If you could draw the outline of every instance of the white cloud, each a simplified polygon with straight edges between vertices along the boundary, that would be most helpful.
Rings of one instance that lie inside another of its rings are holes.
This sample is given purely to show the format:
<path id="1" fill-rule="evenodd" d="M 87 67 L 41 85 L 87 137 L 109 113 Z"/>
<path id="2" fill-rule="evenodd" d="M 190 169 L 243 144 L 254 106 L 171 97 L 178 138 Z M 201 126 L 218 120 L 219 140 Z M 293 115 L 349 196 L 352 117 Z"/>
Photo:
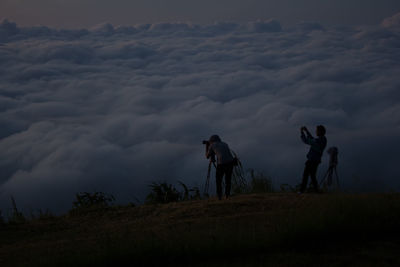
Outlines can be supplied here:
<path id="1" fill-rule="evenodd" d="M 365 28 L 325 28 L 316 23 L 303 23 L 285 30 L 275 20 L 242 24 L 222 23 L 206 26 L 178 23 L 169 23 L 120 27 L 104 24 L 89 30 L 56 30 L 44 27 L 21 28 L 5 20 L 0 25 L 0 171 L 1 200 L 6 200 L 12 193 L 24 208 L 49 208 L 64 210 L 70 207 L 74 193 L 79 191 L 98 190 L 114 193 L 121 201 L 129 201 L 134 196 L 143 197 L 148 191 L 146 184 L 164 179 L 171 181 L 182 180 L 190 184 L 202 186 L 207 165 L 201 141 L 217 132 L 240 156 L 246 166 L 269 173 L 276 183 L 299 183 L 307 147 L 300 142 L 298 128 L 304 124 L 312 128 L 319 123 L 327 126 L 329 146 L 338 146 L 340 151 L 340 173 L 344 183 L 350 188 L 353 175 L 360 176 L 366 189 L 369 181 L 379 180 L 373 186 L 378 189 L 399 188 L 396 160 L 400 145 L 397 141 L 400 131 L 399 86 L 400 34 L 392 17 L 380 26 Z M 319 169 L 322 176 L 327 160 Z"/>

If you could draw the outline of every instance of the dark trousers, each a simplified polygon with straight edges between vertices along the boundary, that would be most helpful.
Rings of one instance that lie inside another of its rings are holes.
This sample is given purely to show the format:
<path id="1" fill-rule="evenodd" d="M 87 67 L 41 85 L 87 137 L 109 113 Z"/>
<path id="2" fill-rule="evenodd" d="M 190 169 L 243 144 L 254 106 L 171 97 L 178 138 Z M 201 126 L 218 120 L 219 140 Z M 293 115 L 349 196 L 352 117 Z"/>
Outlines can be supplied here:
<path id="1" fill-rule="evenodd" d="M 231 181 L 233 169 L 233 163 L 229 163 L 227 164 L 218 164 L 216 170 L 216 180 L 217 194 L 219 199 L 223 198 L 222 197 L 222 180 L 225 174 L 225 193 L 226 197 L 230 197 L 231 185 Z"/>
<path id="2" fill-rule="evenodd" d="M 305 191 L 308 183 L 308 179 L 309 175 L 311 177 L 311 181 L 316 192 L 319 192 L 318 182 L 316 178 L 317 169 L 319 164 L 319 162 L 311 161 L 307 160 L 305 164 L 305 168 L 304 170 L 302 182 L 300 191 L 303 192 Z"/>

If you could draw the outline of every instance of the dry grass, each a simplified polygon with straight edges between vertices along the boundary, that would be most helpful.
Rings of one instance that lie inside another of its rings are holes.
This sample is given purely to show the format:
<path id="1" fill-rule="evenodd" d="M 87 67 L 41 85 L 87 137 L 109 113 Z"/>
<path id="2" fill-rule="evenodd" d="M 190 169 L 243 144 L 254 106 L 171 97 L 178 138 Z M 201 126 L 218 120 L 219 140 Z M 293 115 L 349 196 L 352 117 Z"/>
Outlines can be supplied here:
<path id="1" fill-rule="evenodd" d="M 400 220 L 400 196 L 396 194 L 352 195 L 303 195 L 274 193 L 264 194 L 243 195 L 219 202 L 215 199 L 156 205 L 113 207 L 77 216 L 68 215 L 42 220 L 37 219 L 21 224 L 10 225 L 0 228 L 0 266 L 55 266 L 88 265 L 105 266 L 119 264 L 123 265 L 148 266 L 171 265 L 194 266 L 212 265 L 225 266 L 263 266 L 267 264 L 274 266 L 318 266 L 322 265 L 334 266 L 346 264 L 353 266 L 400 265 L 400 260 L 397 256 L 400 246 L 397 230 Z"/>

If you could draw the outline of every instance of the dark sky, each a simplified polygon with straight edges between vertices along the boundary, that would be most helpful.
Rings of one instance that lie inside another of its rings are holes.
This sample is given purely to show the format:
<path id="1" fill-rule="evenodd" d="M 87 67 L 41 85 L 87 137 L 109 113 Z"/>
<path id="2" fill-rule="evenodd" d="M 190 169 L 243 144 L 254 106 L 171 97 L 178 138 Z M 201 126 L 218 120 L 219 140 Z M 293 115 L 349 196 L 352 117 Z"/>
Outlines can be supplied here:
<path id="1" fill-rule="evenodd" d="M 400 1 L 396 0 L 269 0 L 167 0 L 58 0 L 0 0 L 0 18 L 7 18 L 24 26 L 36 25 L 40 24 L 55 27 L 73 28 L 78 27 L 88 27 L 105 22 L 116 24 L 130 25 L 140 23 L 146 23 L 178 21 L 200 23 L 211 23 L 222 20 L 243 21 L 274 18 L 284 25 L 290 25 L 302 21 L 317 21 L 323 24 L 348 24 L 352 25 L 371 24 L 378 24 L 382 19 L 400 11 Z"/>

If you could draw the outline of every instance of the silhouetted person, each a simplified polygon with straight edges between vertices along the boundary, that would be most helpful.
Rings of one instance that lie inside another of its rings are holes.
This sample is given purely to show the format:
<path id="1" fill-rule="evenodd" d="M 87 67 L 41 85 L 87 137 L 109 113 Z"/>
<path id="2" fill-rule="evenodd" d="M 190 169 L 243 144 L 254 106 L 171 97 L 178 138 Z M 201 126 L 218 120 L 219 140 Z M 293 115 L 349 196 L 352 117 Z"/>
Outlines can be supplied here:
<path id="1" fill-rule="evenodd" d="M 229 146 L 225 143 L 221 141 L 220 137 L 217 135 L 212 135 L 210 138 L 206 147 L 206 157 L 211 158 L 216 157 L 217 164 L 216 169 L 216 185 L 218 198 L 221 200 L 222 196 L 222 180 L 225 175 L 225 195 L 227 199 L 230 195 L 231 187 L 231 179 L 233 170 L 234 162 L 234 158 L 231 153 Z"/>
<path id="2" fill-rule="evenodd" d="M 308 182 L 308 177 L 311 176 L 311 181 L 313 185 L 316 192 L 319 192 L 318 182 L 316 176 L 318 165 L 320 164 L 322 155 L 325 148 L 327 144 L 327 140 L 325 136 L 326 131 L 324 126 L 318 125 L 316 128 L 316 132 L 317 138 L 314 138 L 307 129 L 305 126 L 301 127 L 301 138 L 304 143 L 310 145 L 310 149 L 307 155 L 307 160 L 305 166 L 300 192 L 303 193 L 306 189 Z"/>

